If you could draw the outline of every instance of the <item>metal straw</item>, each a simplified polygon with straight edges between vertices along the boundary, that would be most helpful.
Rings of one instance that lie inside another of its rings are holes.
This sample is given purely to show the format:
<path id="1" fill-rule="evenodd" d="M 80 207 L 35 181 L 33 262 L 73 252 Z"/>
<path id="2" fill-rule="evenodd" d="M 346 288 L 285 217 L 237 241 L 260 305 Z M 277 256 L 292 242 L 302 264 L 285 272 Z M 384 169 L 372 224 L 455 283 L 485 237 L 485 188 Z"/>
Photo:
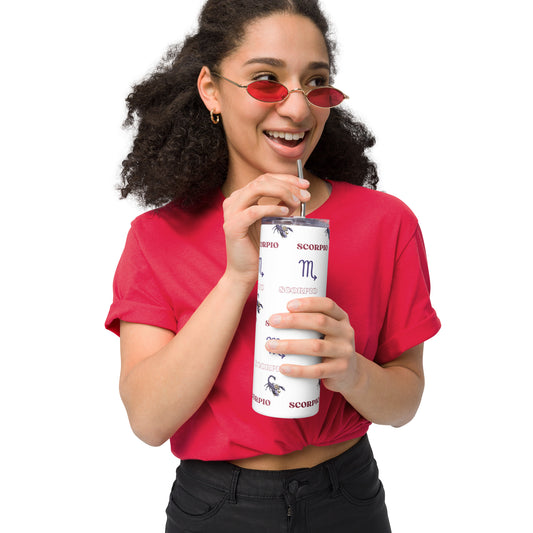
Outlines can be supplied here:
<path id="1" fill-rule="evenodd" d="M 297 161 L 298 173 L 299 179 L 303 180 L 304 179 L 302 162 L 299 158 Z M 305 217 L 306 213 L 306 207 L 305 205 L 302 201 L 300 204 L 300 215 L 301 217 Z"/>

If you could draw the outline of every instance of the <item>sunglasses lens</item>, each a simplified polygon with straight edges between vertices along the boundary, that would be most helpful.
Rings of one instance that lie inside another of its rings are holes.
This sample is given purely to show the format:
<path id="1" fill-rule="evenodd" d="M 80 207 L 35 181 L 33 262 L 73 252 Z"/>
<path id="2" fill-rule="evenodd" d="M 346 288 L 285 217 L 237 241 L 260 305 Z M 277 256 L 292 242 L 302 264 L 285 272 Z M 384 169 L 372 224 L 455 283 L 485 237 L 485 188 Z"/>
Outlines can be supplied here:
<path id="1" fill-rule="evenodd" d="M 340 91 L 336 89 L 329 87 L 324 87 L 322 88 L 316 88 L 309 92 L 307 96 L 309 101 L 314 105 L 321 107 L 327 108 L 334 107 L 338 105 L 345 99 L 344 94 Z"/>
<path id="2" fill-rule="evenodd" d="M 247 86 L 248 93 L 254 98 L 260 101 L 267 102 L 278 102 L 283 100 L 288 95 L 288 90 L 282 85 L 276 82 L 265 80 L 261 80 L 253 82 Z"/>
<path id="3" fill-rule="evenodd" d="M 248 93 L 254 98 L 260 101 L 270 103 L 280 102 L 286 98 L 289 92 L 285 86 L 277 82 L 266 80 L 261 80 L 250 83 L 247 87 Z M 328 87 L 320 87 L 310 91 L 307 96 L 309 102 L 316 106 L 326 108 L 334 107 L 340 104 L 345 98 L 344 94 L 340 91 L 334 88 Z"/>

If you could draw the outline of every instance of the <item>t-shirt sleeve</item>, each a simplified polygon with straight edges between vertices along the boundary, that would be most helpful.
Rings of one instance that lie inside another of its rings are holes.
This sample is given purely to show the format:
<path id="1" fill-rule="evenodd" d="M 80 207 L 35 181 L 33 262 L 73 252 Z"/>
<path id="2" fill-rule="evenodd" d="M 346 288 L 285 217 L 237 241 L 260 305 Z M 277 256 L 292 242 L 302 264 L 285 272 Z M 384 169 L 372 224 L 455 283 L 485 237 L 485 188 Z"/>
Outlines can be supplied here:
<path id="1" fill-rule="evenodd" d="M 116 270 L 113 283 L 113 300 L 104 327 L 118 335 L 120 334 L 120 320 L 157 326 L 176 332 L 177 328 L 175 314 L 162 286 L 158 280 L 154 268 L 147 259 L 135 231 L 135 227 L 133 225 L 128 234 L 125 247 Z"/>
<path id="2" fill-rule="evenodd" d="M 417 224 L 415 232 L 397 258 L 395 263 L 386 315 L 380 335 L 379 343 L 375 361 L 380 364 L 390 362 L 399 356 L 405 351 L 429 339 L 440 330 L 440 321 L 431 305 L 430 296 L 430 281 L 425 248 L 421 230 Z"/>

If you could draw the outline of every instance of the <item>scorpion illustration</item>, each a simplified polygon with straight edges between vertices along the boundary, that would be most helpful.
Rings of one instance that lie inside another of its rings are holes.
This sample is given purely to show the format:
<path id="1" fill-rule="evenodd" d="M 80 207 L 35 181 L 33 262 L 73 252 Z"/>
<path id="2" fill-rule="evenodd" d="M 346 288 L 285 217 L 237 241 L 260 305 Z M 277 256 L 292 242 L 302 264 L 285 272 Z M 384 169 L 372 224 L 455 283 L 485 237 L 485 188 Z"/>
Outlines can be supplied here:
<path id="1" fill-rule="evenodd" d="M 285 388 L 282 386 L 272 382 L 271 379 L 276 380 L 275 376 L 271 375 L 270 374 L 267 384 L 264 385 L 266 390 L 270 389 L 270 390 L 274 396 L 279 396 L 282 390 L 285 391 Z"/>
<path id="2" fill-rule="evenodd" d="M 293 229 L 288 226 L 284 226 L 279 224 L 275 224 L 272 230 L 275 234 L 276 232 L 280 234 L 282 238 L 287 238 L 288 234 L 289 231 L 293 233 Z"/>

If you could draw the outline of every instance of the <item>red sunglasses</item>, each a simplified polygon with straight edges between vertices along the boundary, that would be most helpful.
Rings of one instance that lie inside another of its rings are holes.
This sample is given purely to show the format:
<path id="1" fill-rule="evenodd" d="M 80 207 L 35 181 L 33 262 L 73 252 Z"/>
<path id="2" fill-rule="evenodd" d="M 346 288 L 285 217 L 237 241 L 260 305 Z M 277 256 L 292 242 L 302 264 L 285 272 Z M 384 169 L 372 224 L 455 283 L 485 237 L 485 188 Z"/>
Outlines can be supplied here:
<path id="1" fill-rule="evenodd" d="M 315 106 L 323 108 L 329 108 L 337 106 L 349 97 L 338 89 L 330 86 L 322 86 L 305 91 L 300 88 L 290 90 L 282 84 L 278 82 L 269 80 L 262 80 L 254 81 L 247 85 L 241 85 L 213 71 L 212 74 L 237 86 L 246 90 L 250 96 L 259 101 L 269 103 L 278 103 L 284 101 L 292 92 L 302 92 L 309 103 Z"/>

